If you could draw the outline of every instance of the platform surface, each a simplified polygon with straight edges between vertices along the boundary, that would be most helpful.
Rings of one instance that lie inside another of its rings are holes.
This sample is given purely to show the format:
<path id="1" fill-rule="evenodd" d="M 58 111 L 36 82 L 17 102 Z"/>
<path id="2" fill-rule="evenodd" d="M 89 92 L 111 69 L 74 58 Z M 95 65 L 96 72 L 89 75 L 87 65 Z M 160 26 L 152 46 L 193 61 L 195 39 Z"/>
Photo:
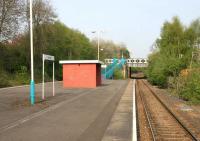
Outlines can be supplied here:
<path id="1" fill-rule="evenodd" d="M 52 97 L 51 89 L 53 84 L 49 83 L 46 85 L 47 100 L 43 102 L 39 102 L 34 106 L 30 106 L 26 103 L 29 96 L 29 86 L 6 89 L 0 89 L 0 141 L 34 141 L 38 140 L 47 141 L 53 141 L 57 140 L 62 141 L 100 141 L 104 135 L 119 101 L 127 86 L 129 80 L 110 80 L 104 82 L 102 86 L 92 89 L 62 89 L 62 82 L 56 82 L 56 96 Z M 36 96 L 39 98 L 41 95 L 41 85 L 36 85 Z"/>
<path id="2" fill-rule="evenodd" d="M 133 81 L 130 81 L 115 111 L 104 135 L 102 141 L 131 141 L 132 139 L 132 113 L 133 103 L 132 99 L 133 93 L 132 95 L 133 85 Z"/>

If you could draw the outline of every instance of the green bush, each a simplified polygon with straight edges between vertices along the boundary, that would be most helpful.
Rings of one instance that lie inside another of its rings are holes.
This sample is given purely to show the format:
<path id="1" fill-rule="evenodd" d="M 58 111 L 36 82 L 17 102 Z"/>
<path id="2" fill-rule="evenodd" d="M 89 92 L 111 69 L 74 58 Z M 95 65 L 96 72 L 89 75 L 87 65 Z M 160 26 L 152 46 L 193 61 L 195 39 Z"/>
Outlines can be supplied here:
<path id="1" fill-rule="evenodd" d="M 3 71 L 0 71 L 0 88 L 3 87 L 5 87 L 10 86 L 10 85 L 7 74 Z"/>
<path id="2" fill-rule="evenodd" d="M 21 85 L 28 84 L 30 83 L 30 78 L 29 74 L 25 73 L 17 73 L 15 77 L 15 81 L 18 82 L 15 84 L 19 85 L 23 84 Z"/>
<path id="3" fill-rule="evenodd" d="M 167 66 L 165 62 L 165 59 L 161 56 L 159 55 L 161 54 L 152 54 L 149 59 L 149 66 L 145 73 L 148 78 L 148 79 L 152 84 L 157 85 L 161 87 L 163 87 L 167 86 L 167 74 L 166 76 L 167 70 Z"/>
<path id="4" fill-rule="evenodd" d="M 114 79 L 123 79 L 123 75 L 122 70 L 119 69 L 115 69 L 114 72 Z"/>
<path id="5" fill-rule="evenodd" d="M 166 75 L 165 75 L 162 73 L 159 74 L 155 72 L 153 74 L 152 72 L 149 76 L 148 74 L 148 81 L 152 83 L 153 85 L 157 85 L 161 87 L 166 87 L 167 83 L 166 85 L 167 79 Z"/>
<path id="6" fill-rule="evenodd" d="M 179 96 L 185 100 L 189 101 L 195 104 L 200 103 L 200 71 L 196 71 L 198 70 L 194 71 L 193 71 L 190 73 L 189 74 L 185 80 L 186 84 L 185 82 L 184 85 L 180 90 L 180 92 Z"/>
<path id="7" fill-rule="evenodd" d="M 145 72 L 146 70 L 146 68 L 141 68 L 131 67 L 131 72 L 134 73 L 141 72 Z"/>
<path id="8" fill-rule="evenodd" d="M 10 86 L 22 85 L 29 84 L 30 82 L 30 75 L 27 70 L 27 67 L 25 66 L 19 66 L 19 68 L 20 69 L 16 70 L 16 72 L 12 74 L 10 73 L 6 74 L 8 75 L 7 81 L 8 79 Z"/>

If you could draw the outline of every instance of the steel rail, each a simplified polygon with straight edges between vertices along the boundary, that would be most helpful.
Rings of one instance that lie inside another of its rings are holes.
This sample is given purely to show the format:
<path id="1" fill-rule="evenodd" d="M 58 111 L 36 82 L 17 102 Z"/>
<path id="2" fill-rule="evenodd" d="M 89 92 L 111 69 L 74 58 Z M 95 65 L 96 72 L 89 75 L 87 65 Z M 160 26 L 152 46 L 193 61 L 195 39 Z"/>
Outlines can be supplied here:
<path id="1" fill-rule="evenodd" d="M 150 113 L 147 109 L 147 105 L 144 101 L 144 99 L 142 95 L 140 94 L 142 93 L 140 89 L 139 90 L 139 86 L 138 83 L 136 83 L 138 88 L 139 96 L 141 100 L 143 107 L 145 111 L 146 119 L 147 117 L 148 124 L 150 128 L 151 133 L 153 141 L 156 141 L 155 134 L 153 130 L 153 129 L 150 119 Z"/>
<path id="2" fill-rule="evenodd" d="M 164 104 L 164 103 L 156 94 L 150 87 L 150 86 L 147 85 L 144 81 L 145 80 L 141 80 L 142 83 L 150 90 L 153 95 L 162 105 L 173 117 L 181 126 L 191 137 L 194 141 L 199 141 L 197 137 L 192 133 L 193 132 L 189 130 L 191 129 L 188 129 L 178 117 L 168 108 L 166 104 Z"/>

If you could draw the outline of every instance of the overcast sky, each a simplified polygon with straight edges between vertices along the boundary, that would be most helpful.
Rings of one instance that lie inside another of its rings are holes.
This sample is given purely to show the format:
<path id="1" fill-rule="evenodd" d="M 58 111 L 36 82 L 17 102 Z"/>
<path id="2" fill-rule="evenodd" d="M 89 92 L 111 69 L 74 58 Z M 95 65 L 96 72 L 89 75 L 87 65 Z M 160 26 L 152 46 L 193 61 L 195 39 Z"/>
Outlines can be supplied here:
<path id="1" fill-rule="evenodd" d="M 200 17 L 200 0 L 51 0 L 53 6 L 56 11 L 61 22 L 65 23 L 69 27 L 77 29 L 84 33 L 91 39 L 96 37 L 97 35 L 91 33 L 91 31 L 98 30 L 102 30 L 105 32 L 101 34 L 101 38 L 116 41 L 114 42 L 120 43 L 122 42 L 126 44 L 133 57 L 147 57 L 150 51 L 150 47 L 155 40 L 159 36 L 162 25 L 166 20 L 171 20 L 173 16 L 179 16 L 181 20 L 185 25 L 189 25 L 191 22 L 193 20 Z"/>

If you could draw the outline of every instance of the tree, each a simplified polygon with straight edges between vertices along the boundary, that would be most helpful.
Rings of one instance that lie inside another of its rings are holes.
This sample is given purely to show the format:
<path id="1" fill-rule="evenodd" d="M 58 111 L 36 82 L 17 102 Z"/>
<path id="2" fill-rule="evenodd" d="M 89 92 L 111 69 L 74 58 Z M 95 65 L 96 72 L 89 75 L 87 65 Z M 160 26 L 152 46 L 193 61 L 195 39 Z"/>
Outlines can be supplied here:
<path id="1" fill-rule="evenodd" d="M 56 20 L 57 17 L 55 13 L 53 8 L 48 0 L 33 0 L 33 6 L 32 10 L 33 12 L 33 34 L 34 40 L 33 38 L 34 44 L 34 52 L 38 52 L 36 53 L 34 53 L 34 60 L 36 63 L 40 61 L 42 56 L 42 55 L 47 47 L 48 39 L 46 35 L 45 37 L 45 33 L 48 32 L 48 24 L 53 24 Z M 28 61 L 30 57 L 30 56 L 29 33 L 29 29 L 30 25 L 29 21 L 30 21 L 29 5 L 29 1 L 27 0 L 25 8 L 26 10 L 26 20 L 25 24 L 26 24 L 28 28 L 25 29 L 25 33 L 23 34 L 26 34 L 25 37 L 27 41 L 24 41 L 25 44 L 22 45 L 26 47 L 24 48 L 27 53 Z M 42 67 L 40 63 L 35 67 L 37 67 L 41 68 Z M 27 62 L 29 65 L 27 66 L 31 66 L 30 65 L 29 63 L 31 62 Z"/>
<path id="2" fill-rule="evenodd" d="M 197 38 L 200 37 L 200 18 L 199 18 L 195 20 L 191 23 L 191 24 L 189 28 L 190 29 L 194 31 L 195 33 L 195 35 Z"/>
<path id="3" fill-rule="evenodd" d="M 190 61 L 189 62 L 191 55 L 192 45 L 188 43 L 193 43 L 193 36 L 194 32 L 188 28 L 185 28 L 181 22 L 180 21 L 178 17 L 174 17 L 171 22 L 168 22 L 168 21 L 164 23 L 161 31 L 160 38 L 156 40 L 157 49 L 156 53 L 153 53 L 149 58 L 150 61 L 149 66 L 148 72 L 149 80 L 155 84 L 162 86 L 167 86 L 169 76 L 170 77 L 174 77 L 174 78 L 178 77 L 179 74 L 181 70 L 185 68 L 189 65 Z"/>
<path id="4" fill-rule="evenodd" d="M 56 56 L 56 60 L 71 60 L 71 59 L 75 60 L 86 59 L 90 60 L 91 59 L 95 59 L 95 49 L 91 44 L 89 40 L 85 35 L 78 31 L 73 29 L 71 29 L 66 26 L 62 23 L 58 21 L 57 22 L 50 24 L 45 25 L 47 24 L 42 25 L 49 29 L 50 30 L 45 31 L 43 35 L 47 40 L 46 47 L 43 51 L 44 53 L 49 54 Z M 59 65 L 57 61 L 54 67 L 59 68 L 56 72 L 55 74 L 57 75 L 56 77 L 60 79 L 62 78 L 61 75 L 62 75 L 61 70 L 62 70 L 60 64 Z M 35 62 L 37 62 L 37 66 L 40 66 L 41 64 L 41 60 L 39 60 Z M 51 70 L 53 69 L 49 69 L 48 74 L 51 74 Z"/>
<path id="5" fill-rule="evenodd" d="M 20 28 L 20 20 L 22 17 L 24 10 L 24 1 L 22 0 L 1 0 L 0 3 L 0 43 L 4 42 L 8 40 L 13 39 L 13 37 L 15 37 L 18 32 Z"/>
<path id="6" fill-rule="evenodd" d="M 173 55 L 174 56 L 178 57 L 180 54 L 184 53 L 184 48 L 182 44 L 183 42 L 182 43 L 184 36 L 184 28 L 178 17 L 174 17 L 171 23 L 169 22 L 165 22 L 161 31 L 161 39 L 159 40 L 159 44 L 160 52 L 165 54 L 169 56 Z"/>
<path id="7" fill-rule="evenodd" d="M 34 39 L 34 43 L 37 50 L 35 50 L 41 53 L 43 49 L 44 51 L 45 45 L 47 41 L 44 37 L 43 35 L 44 31 L 49 29 L 44 26 L 41 25 L 47 25 L 55 22 L 56 18 L 56 15 L 53 10 L 52 6 L 51 6 L 49 1 L 45 0 L 34 0 L 33 3 L 33 25 L 35 29 L 34 32 L 35 37 Z"/>
<path id="8" fill-rule="evenodd" d="M 104 61 L 104 59 L 113 58 L 121 58 L 123 53 L 124 58 L 129 58 L 130 56 L 129 57 L 129 52 L 125 44 L 124 43 L 118 44 L 117 44 L 110 40 L 105 40 L 101 39 L 100 42 L 100 60 Z M 97 39 L 92 40 L 91 42 L 93 46 L 96 50 L 96 55 L 97 53 Z"/>

